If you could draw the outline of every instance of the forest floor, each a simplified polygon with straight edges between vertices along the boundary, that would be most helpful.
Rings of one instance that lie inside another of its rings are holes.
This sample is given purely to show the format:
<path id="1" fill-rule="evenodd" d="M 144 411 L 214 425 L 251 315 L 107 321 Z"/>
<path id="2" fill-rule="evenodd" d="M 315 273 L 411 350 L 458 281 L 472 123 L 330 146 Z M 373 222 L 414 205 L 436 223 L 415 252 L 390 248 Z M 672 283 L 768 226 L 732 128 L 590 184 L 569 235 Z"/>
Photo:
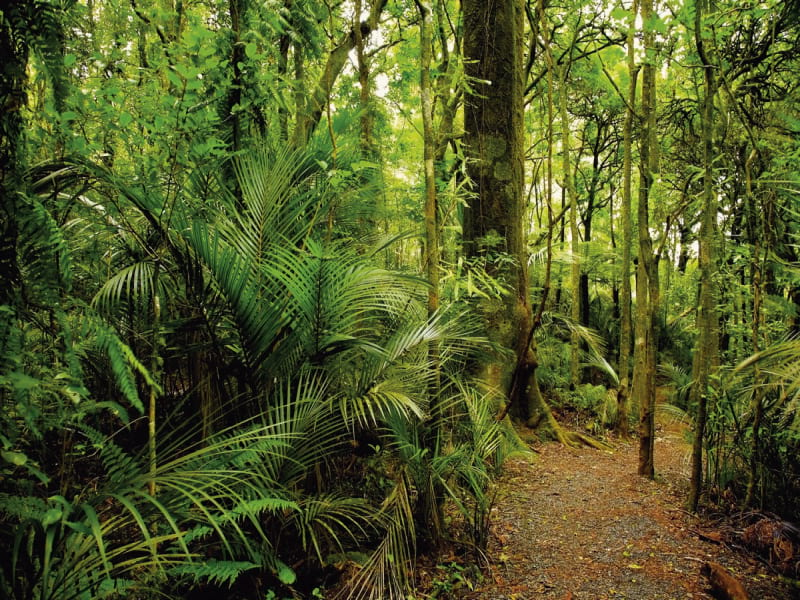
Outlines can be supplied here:
<path id="1" fill-rule="evenodd" d="M 498 483 L 498 494 L 493 510 L 488 556 L 491 562 L 480 583 L 467 585 L 467 577 L 455 577 L 448 593 L 434 595 L 469 600 L 524 600 L 533 598 L 608 600 L 707 599 L 711 597 L 700 568 L 707 560 L 719 563 L 744 584 L 753 600 L 782 600 L 800 597 L 800 592 L 783 587 L 765 565 L 728 541 L 716 525 L 693 516 L 684 509 L 689 475 L 690 447 L 679 427 L 668 427 L 659 431 L 655 449 L 657 478 L 654 482 L 636 475 L 638 448 L 635 441 L 615 441 L 611 451 L 567 448 L 557 444 L 544 444 L 529 456 L 510 458 Z"/>

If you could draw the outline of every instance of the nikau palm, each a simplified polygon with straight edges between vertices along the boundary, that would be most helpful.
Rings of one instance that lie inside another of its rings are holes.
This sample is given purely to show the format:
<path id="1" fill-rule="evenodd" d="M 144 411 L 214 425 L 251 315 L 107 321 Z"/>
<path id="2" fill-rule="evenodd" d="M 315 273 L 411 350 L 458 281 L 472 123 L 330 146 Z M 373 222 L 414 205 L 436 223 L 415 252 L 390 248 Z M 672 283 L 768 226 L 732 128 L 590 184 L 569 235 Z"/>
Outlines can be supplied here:
<path id="1" fill-rule="evenodd" d="M 141 387 L 156 389 L 160 396 L 159 427 L 151 442 L 158 454 L 128 452 L 82 417 L 75 417 L 80 437 L 97 455 L 98 484 L 91 493 L 37 500 L 31 509 L 19 492 L 2 499 L 11 538 L 19 540 L 3 581 L 9 597 L 73 598 L 123 591 L 171 578 L 173 585 L 230 585 L 254 572 L 271 573 L 276 583 L 291 586 L 296 578 L 291 562 L 324 564 L 372 540 L 382 540 L 347 588 L 354 597 L 400 597 L 411 583 L 407 571 L 414 552 L 416 504 L 438 502 L 433 489 L 445 489 L 467 519 L 485 519 L 487 472 L 504 438 L 503 429 L 457 377 L 468 355 L 482 344 L 461 315 L 440 313 L 427 317 L 423 281 L 372 265 L 370 257 L 343 240 L 324 240 L 329 190 L 316 162 L 302 152 L 242 157 L 237 163 L 242 202 L 223 194 L 216 199 L 221 209 L 210 219 L 196 214 L 188 197 L 175 205 L 166 223 L 161 199 L 118 181 L 108 169 L 91 165 L 76 166 L 121 192 L 128 205 L 116 207 L 129 223 L 137 222 L 140 231 L 123 243 L 160 239 L 158 245 L 125 246 L 133 262 L 121 262 L 92 300 L 110 323 L 119 323 L 123 338 L 139 327 L 160 328 L 146 335 L 168 349 L 180 339 L 180 331 L 167 324 L 186 314 L 204 314 L 210 338 L 199 338 L 181 354 L 173 351 L 169 361 L 185 364 L 199 348 L 213 348 L 237 373 L 221 381 L 229 396 L 215 413 L 203 412 L 212 422 L 184 422 L 193 409 L 192 389 L 203 382 L 189 380 L 173 393 L 120 340 L 104 346 L 115 365 L 113 373 L 127 401 L 110 406 L 132 436 L 140 435 L 128 412 L 142 413 Z M 383 498 L 354 494 L 336 474 L 357 432 L 373 430 L 380 463 L 399 465 Z M 447 454 L 431 456 L 423 443 L 434 381 L 443 381 L 437 402 L 447 407 L 455 437 Z M 154 296 L 164 300 L 158 322 L 149 313 Z M 440 360 L 432 363 L 427 349 L 436 341 Z M 103 325 L 102 336 L 116 341 L 114 330 Z M 464 437 L 453 428 L 463 421 L 469 434 Z M 131 386 L 130 372 L 139 373 L 139 383 Z"/>

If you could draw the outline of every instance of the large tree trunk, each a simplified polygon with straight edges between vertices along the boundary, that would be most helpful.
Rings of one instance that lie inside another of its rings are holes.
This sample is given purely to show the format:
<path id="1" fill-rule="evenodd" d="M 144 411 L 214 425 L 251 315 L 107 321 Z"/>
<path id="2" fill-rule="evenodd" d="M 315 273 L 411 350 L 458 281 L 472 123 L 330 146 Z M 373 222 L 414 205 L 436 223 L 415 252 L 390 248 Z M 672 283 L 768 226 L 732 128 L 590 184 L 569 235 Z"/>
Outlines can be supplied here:
<path id="1" fill-rule="evenodd" d="M 507 281 L 515 292 L 503 302 L 483 306 L 488 328 L 495 341 L 513 350 L 517 359 L 517 377 L 505 370 L 503 382 L 518 381 L 508 400 L 513 403 L 517 416 L 524 418 L 528 403 L 524 399 L 529 369 L 529 333 L 532 322 L 532 311 L 528 296 L 528 282 L 525 223 L 523 160 L 523 104 L 524 82 L 523 47 L 524 3 L 520 0 L 501 0 L 491 3 L 480 0 L 465 0 L 463 4 L 465 70 L 475 89 L 475 94 L 465 99 L 465 137 L 469 175 L 476 191 L 464 213 L 464 244 L 467 255 L 474 256 L 498 249 L 514 258 L 513 266 L 497 266 L 494 275 Z M 498 239 L 499 247 L 487 248 L 486 238 Z"/>
<path id="2" fill-rule="evenodd" d="M 22 171 L 25 134 L 23 114 L 22 110 L 27 101 L 25 86 L 29 49 L 25 42 L 17 37 L 21 33 L 12 26 L 12 18 L 24 22 L 26 18 L 26 4 L 15 7 L 9 7 L 4 19 L 0 19 L 0 71 L 0 268 L 4 281 L 0 288 L 0 304 L 12 304 L 21 283 L 21 275 L 17 259 L 17 244 L 19 233 L 17 218 L 17 193 L 22 184 Z"/>

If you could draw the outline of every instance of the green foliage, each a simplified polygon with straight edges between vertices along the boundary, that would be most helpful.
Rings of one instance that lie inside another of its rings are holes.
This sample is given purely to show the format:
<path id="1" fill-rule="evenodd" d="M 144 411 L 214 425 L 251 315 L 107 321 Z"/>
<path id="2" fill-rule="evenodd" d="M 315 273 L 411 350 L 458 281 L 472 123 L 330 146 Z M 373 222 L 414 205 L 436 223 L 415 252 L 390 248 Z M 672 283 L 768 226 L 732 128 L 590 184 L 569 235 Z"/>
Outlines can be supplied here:
<path id="1" fill-rule="evenodd" d="M 18 246 L 18 254 L 26 292 L 37 302 L 51 306 L 57 304 L 62 291 L 69 292 L 71 277 L 70 254 L 61 230 L 50 214 L 36 198 L 20 198 L 16 203 L 20 242 Z"/>
<path id="2" fill-rule="evenodd" d="M 422 218 L 417 46 L 407 34 L 417 17 L 412 4 L 387 3 L 379 23 L 380 42 L 365 40 L 369 83 L 363 91 L 356 72 L 329 70 L 354 40 L 349 3 L 237 1 L 224 10 L 206 3 L 20 1 L 0 7 L 0 192 L 0 265 L 7 276 L 0 296 L 0 542 L 13 559 L 0 568 L 0 589 L 9 599 L 183 595 L 190 589 L 236 596 L 255 581 L 276 597 L 314 594 L 304 586 L 314 568 L 351 561 L 353 597 L 385 598 L 406 596 L 417 540 L 456 530 L 481 550 L 487 543 L 493 475 L 516 441 L 493 417 L 496 398 L 471 379 L 479 354 L 494 350 L 472 318 L 482 304 L 505 303 L 511 292 L 504 273 L 513 266 L 500 231 L 488 234 L 472 259 L 461 248 L 462 209 L 471 202 L 462 135 L 449 123 L 476 82 L 465 80 L 460 50 L 465 32 L 454 1 L 434 4 L 435 165 L 443 256 L 439 312 L 429 316 L 419 260 Z M 768 346 L 715 386 L 708 438 L 709 477 L 741 495 L 753 471 L 760 505 L 797 510 L 798 352 L 793 342 L 775 343 L 797 328 L 799 279 L 797 274 L 796 17 L 791 4 L 771 0 L 756 8 L 721 2 L 703 34 L 717 77 L 714 180 L 720 205 L 716 287 L 725 362 L 736 361 Z M 526 64 L 526 125 L 530 239 L 531 306 L 538 306 L 549 266 L 548 300 L 537 335 L 539 381 L 548 397 L 601 423 L 614 421 L 619 301 L 621 132 L 628 81 L 620 39 L 636 21 L 625 6 L 566 12 L 556 5 L 544 9 L 559 27 L 551 33 L 568 104 L 582 240 L 577 255 L 567 253 L 569 222 L 557 209 L 560 173 L 546 167 L 559 145 L 548 125 L 545 54 L 533 53 Z M 663 290 L 656 326 L 662 376 L 674 389 L 669 410 L 691 422 L 688 396 L 696 323 L 700 101 L 692 3 L 638 24 L 663 41 L 652 59 L 664 64 L 657 94 L 660 165 L 651 208 Z M 565 286 L 571 265 L 579 264 L 589 295 L 588 323 L 575 323 L 559 315 L 579 297 Z M 586 383 L 569 392 L 569 338 L 576 334 L 587 351 L 581 357 Z M 293 129 L 308 120 L 310 125 L 308 146 L 292 145 Z M 157 453 L 153 466 L 142 452 L 153 424 Z M 445 568 L 441 589 L 459 582 L 459 568 Z M 752 315 L 757 283 L 763 296 L 762 315 Z M 307 100 L 317 91 L 327 96 L 320 107 Z M 546 234 L 556 249 L 547 258 Z"/>

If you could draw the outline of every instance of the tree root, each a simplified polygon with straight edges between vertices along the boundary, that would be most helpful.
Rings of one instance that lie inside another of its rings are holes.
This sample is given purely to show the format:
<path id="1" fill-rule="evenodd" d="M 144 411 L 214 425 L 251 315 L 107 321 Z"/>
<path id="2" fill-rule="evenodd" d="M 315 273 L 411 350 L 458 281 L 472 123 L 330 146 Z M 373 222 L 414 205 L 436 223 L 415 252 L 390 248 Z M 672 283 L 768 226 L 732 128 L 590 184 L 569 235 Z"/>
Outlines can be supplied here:
<path id="1" fill-rule="evenodd" d="M 599 450 L 604 450 L 608 451 L 614 448 L 609 444 L 585 434 L 579 432 L 569 431 L 564 431 L 564 435 L 571 441 L 570 447 L 578 447 L 582 445 L 588 447 Z"/>
<path id="2" fill-rule="evenodd" d="M 561 426 L 548 411 L 545 415 L 540 414 L 528 420 L 526 426 L 536 431 L 543 439 L 552 439 L 567 447 L 571 448 L 588 447 L 599 450 L 613 450 L 612 446 L 604 442 L 583 433 L 568 430 Z"/>

